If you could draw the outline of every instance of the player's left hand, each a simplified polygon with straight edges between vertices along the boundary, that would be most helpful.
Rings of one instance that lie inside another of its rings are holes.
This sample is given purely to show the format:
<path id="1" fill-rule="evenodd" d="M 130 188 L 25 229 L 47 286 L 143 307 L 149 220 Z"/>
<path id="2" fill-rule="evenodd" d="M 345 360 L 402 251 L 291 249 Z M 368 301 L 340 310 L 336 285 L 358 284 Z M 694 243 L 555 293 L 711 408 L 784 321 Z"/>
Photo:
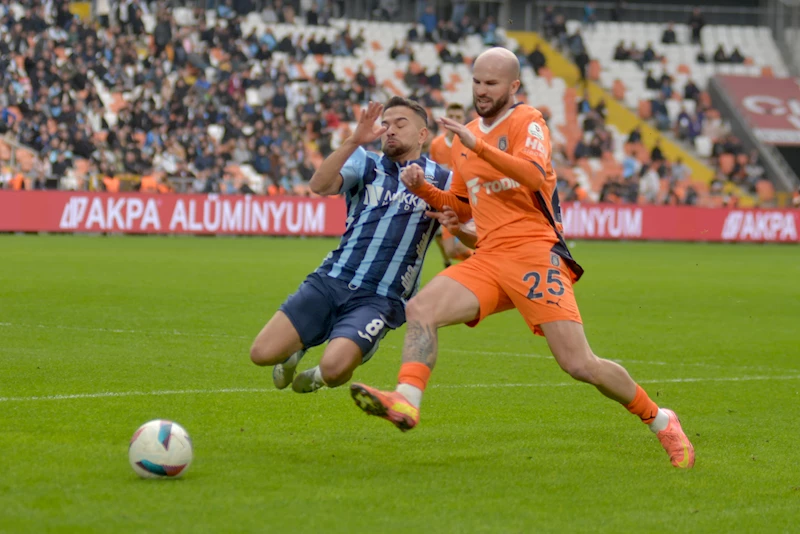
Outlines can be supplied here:
<path id="1" fill-rule="evenodd" d="M 436 211 L 426 211 L 424 215 L 438 220 L 440 224 L 452 234 L 457 235 L 460 230 L 460 223 L 456 213 L 450 206 L 443 206 L 442 212 Z"/>
<path id="2" fill-rule="evenodd" d="M 439 118 L 439 122 L 443 127 L 452 132 L 460 138 L 462 144 L 468 149 L 473 150 L 477 143 L 477 137 L 465 126 L 456 121 L 443 117 Z"/>

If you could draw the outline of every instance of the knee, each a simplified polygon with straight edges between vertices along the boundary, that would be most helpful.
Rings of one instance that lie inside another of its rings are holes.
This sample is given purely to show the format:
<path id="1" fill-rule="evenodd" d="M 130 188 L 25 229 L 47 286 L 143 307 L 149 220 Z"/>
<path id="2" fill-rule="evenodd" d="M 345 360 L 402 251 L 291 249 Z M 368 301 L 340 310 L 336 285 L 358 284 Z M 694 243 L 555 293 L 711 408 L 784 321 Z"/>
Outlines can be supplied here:
<path id="1" fill-rule="evenodd" d="M 269 343 L 258 339 L 256 339 L 253 343 L 250 349 L 250 358 L 253 363 L 259 366 L 265 366 L 276 365 L 286 359 L 280 352 L 271 347 Z"/>
<path id="2" fill-rule="evenodd" d="M 260 344 L 256 340 L 252 345 L 250 349 L 250 358 L 253 363 L 257 365 L 262 366 L 267 365 L 268 360 L 268 356 L 265 352 Z"/>
<path id="3" fill-rule="evenodd" d="M 407 322 L 427 322 L 434 319 L 434 308 L 429 299 L 422 295 L 418 295 L 409 300 L 405 309 L 406 318 Z"/>
<path id="4" fill-rule="evenodd" d="M 319 365 L 323 380 L 328 387 L 336 387 L 348 382 L 352 376 L 353 371 L 353 367 L 350 362 L 339 360 L 327 359 L 323 358 Z"/>

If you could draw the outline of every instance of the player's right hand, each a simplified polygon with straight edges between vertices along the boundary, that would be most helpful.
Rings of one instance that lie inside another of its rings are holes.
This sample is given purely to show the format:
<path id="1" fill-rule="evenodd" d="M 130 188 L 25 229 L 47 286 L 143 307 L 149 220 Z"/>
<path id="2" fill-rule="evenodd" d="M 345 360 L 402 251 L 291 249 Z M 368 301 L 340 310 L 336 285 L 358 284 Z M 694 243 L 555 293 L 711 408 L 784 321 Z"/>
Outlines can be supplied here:
<path id="1" fill-rule="evenodd" d="M 375 124 L 378 119 L 381 115 L 383 109 L 383 105 L 379 103 L 370 101 L 366 109 L 362 109 L 355 132 L 352 135 L 349 140 L 358 145 L 370 144 L 380 138 L 383 133 L 385 133 L 388 127 Z"/>
<path id="2" fill-rule="evenodd" d="M 424 215 L 438 220 L 443 227 L 448 230 L 451 234 L 456 235 L 460 232 L 460 223 L 456 213 L 450 206 L 443 206 L 442 211 L 426 211 Z"/>
<path id="3" fill-rule="evenodd" d="M 403 168 L 400 175 L 401 180 L 406 187 L 408 189 L 412 191 L 419 189 L 425 182 L 424 171 L 418 164 L 414 163 Z"/>

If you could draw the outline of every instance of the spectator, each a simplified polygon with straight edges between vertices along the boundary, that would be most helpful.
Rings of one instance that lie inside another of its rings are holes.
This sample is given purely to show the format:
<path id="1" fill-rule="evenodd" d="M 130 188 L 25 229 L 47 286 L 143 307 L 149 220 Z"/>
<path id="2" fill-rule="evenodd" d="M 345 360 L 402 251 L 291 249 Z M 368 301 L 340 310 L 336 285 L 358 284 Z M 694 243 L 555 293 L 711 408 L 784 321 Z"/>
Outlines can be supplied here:
<path id="1" fill-rule="evenodd" d="M 664 158 L 662 150 L 660 146 L 660 140 L 657 140 L 654 147 L 651 152 L 650 158 L 653 163 L 659 163 L 664 161 Z"/>
<path id="2" fill-rule="evenodd" d="M 438 41 L 438 36 L 436 35 L 436 31 L 438 23 L 438 20 L 433 6 L 429 5 L 428 4 L 418 22 L 424 27 L 424 37 L 426 41 L 433 42 Z"/>
<path id="3" fill-rule="evenodd" d="M 679 157 L 673 165 L 672 168 L 672 178 L 674 182 L 680 182 L 689 178 L 691 172 L 688 166 L 683 163 L 683 159 Z"/>
<path id="4" fill-rule="evenodd" d="M 545 7 L 542 19 L 542 25 L 544 36 L 548 41 L 552 39 L 558 37 L 555 30 L 556 24 L 556 18 L 553 9 L 554 8 L 550 5 L 545 6 Z"/>
<path id="5" fill-rule="evenodd" d="M 738 47 L 735 47 L 731 55 L 728 59 L 730 63 L 738 64 L 742 64 L 746 61 L 744 57 L 739 50 Z"/>
<path id="6" fill-rule="evenodd" d="M 796 208 L 800 208 L 800 187 L 799 187 L 794 191 L 792 199 L 792 205 Z"/>
<path id="7" fill-rule="evenodd" d="M 597 20 L 596 7 L 595 2 L 590 2 L 584 6 L 583 24 L 592 29 Z"/>
<path id="8" fill-rule="evenodd" d="M 728 63 L 729 59 L 724 50 L 721 43 L 716 50 L 713 56 L 714 62 L 718 64 L 723 63 Z"/>
<path id="9" fill-rule="evenodd" d="M 674 25 L 671 21 L 667 27 L 664 31 L 662 35 L 662 39 L 661 40 L 662 44 L 676 44 L 677 42 L 676 34 L 674 30 Z"/>
<path id="10" fill-rule="evenodd" d="M 645 82 L 646 89 L 651 90 L 658 90 L 661 86 L 660 82 L 653 76 L 652 70 L 648 70 Z"/>
<path id="11" fill-rule="evenodd" d="M 644 165 L 640 175 L 639 188 L 639 192 L 643 198 L 644 202 L 651 204 L 655 204 L 657 201 L 660 188 L 660 181 L 659 176 L 655 169 L 650 165 Z"/>
<path id="12" fill-rule="evenodd" d="M 625 61 L 630 59 L 630 52 L 626 47 L 625 49 L 624 41 L 620 41 L 616 47 L 614 53 L 614 60 L 621 61 Z"/>
<path id="13" fill-rule="evenodd" d="M 536 74 L 539 75 L 540 69 L 546 66 L 546 58 L 539 48 L 541 47 L 537 44 L 535 48 L 528 57 L 528 61 Z"/>
<path id="14" fill-rule="evenodd" d="M 689 79 L 686 84 L 684 88 L 684 98 L 688 100 L 694 100 L 697 102 L 699 99 L 700 94 L 700 90 L 692 79 Z"/>
<path id="15" fill-rule="evenodd" d="M 689 19 L 688 24 L 691 30 L 691 44 L 701 44 L 701 31 L 705 24 L 704 18 L 699 8 L 695 7 Z"/>
<path id="16" fill-rule="evenodd" d="M 640 143 L 642 139 L 640 126 L 636 126 L 630 133 L 627 142 L 630 143 Z"/>

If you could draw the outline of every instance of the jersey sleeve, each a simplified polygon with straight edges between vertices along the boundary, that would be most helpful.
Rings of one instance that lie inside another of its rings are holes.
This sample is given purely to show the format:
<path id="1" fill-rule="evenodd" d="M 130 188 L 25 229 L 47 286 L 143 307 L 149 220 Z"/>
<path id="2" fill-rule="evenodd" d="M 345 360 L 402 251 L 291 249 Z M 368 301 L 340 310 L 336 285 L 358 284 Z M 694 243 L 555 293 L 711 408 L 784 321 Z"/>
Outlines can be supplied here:
<path id="1" fill-rule="evenodd" d="M 512 141 L 512 155 L 528 160 L 536 166 L 543 176 L 547 175 L 546 171 L 551 157 L 551 138 L 549 129 L 544 120 L 539 116 L 534 115 L 522 121 L 518 128 L 514 129 L 515 137 Z"/>
<path id="2" fill-rule="evenodd" d="M 478 139 L 474 150 L 478 156 L 486 161 L 502 174 L 528 187 L 534 191 L 539 191 L 547 179 L 546 169 L 549 164 L 549 149 L 550 143 L 549 132 L 544 122 L 532 114 L 525 114 L 514 122 L 510 127 L 512 134 L 509 141 L 509 153 L 487 144 L 483 139 Z"/>
<path id="3" fill-rule="evenodd" d="M 351 155 L 345 163 L 340 172 L 343 182 L 339 193 L 343 193 L 351 189 L 363 180 L 366 167 L 367 157 L 367 152 L 363 147 L 359 146 L 355 152 Z"/>
<path id="4" fill-rule="evenodd" d="M 465 222 L 472 218 L 471 207 L 469 203 L 467 190 L 456 169 L 452 170 L 444 184 L 444 191 L 427 182 L 417 189 L 412 192 L 427 202 L 430 206 L 439 211 L 448 206 L 453 209 L 461 222 Z"/>

